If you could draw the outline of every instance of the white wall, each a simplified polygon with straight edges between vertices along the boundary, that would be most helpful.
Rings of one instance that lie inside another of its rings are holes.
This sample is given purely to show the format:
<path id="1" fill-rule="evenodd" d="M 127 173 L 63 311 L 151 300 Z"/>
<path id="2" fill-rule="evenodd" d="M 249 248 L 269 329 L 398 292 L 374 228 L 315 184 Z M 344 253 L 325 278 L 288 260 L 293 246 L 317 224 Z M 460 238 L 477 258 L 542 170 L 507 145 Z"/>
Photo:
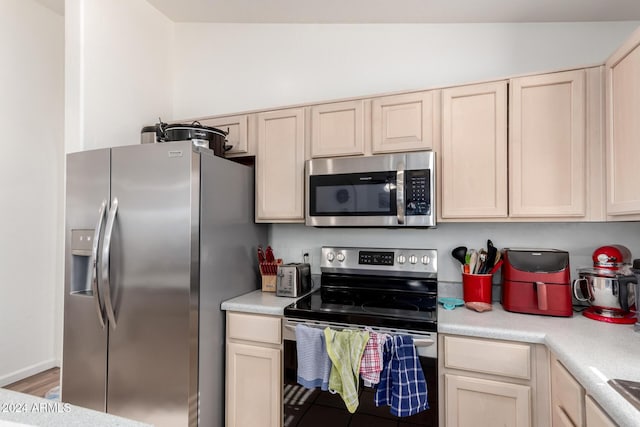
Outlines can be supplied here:
<path id="1" fill-rule="evenodd" d="M 301 254 L 307 252 L 311 255 L 312 273 L 320 273 L 319 268 L 321 246 L 362 246 L 367 247 L 434 248 L 438 250 L 439 281 L 461 282 L 460 264 L 451 257 L 451 250 L 458 246 L 464 246 L 477 249 L 486 246 L 487 239 L 491 239 L 497 248 L 553 248 L 569 251 L 573 279 L 577 277 L 576 270 L 581 267 L 592 267 L 591 255 L 596 248 L 609 244 L 622 244 L 630 249 L 635 258 L 640 258 L 640 222 L 624 223 L 442 223 L 433 229 L 346 229 L 305 227 L 301 224 L 272 224 L 269 241 L 278 257 L 282 257 L 285 262 L 302 262 Z M 497 275 L 494 280 L 500 281 Z"/>
<path id="2" fill-rule="evenodd" d="M 0 272 L 0 386 L 58 364 L 59 355 L 56 338 L 61 330 L 60 308 L 62 288 L 62 209 L 64 90 L 64 18 L 32 0 L 0 0 L 0 46 L 2 94 L 0 98 L 0 129 L 2 129 L 0 167 Z"/>
<path id="3" fill-rule="evenodd" d="M 384 25 L 181 24 L 176 24 L 176 73 L 174 97 L 175 118 L 183 118 L 250 110 L 387 92 L 461 84 L 515 75 L 602 63 L 640 23 L 636 22 L 596 23 Z M 440 280 L 460 281 L 459 268 L 449 254 L 452 248 L 461 245 L 478 248 L 489 238 L 499 247 L 553 247 L 570 251 L 574 277 L 576 268 L 590 265 L 591 252 L 601 245 L 614 243 L 625 244 L 640 259 L 640 223 L 596 224 L 479 224 L 441 224 L 434 230 L 338 229 L 316 229 L 299 225 L 272 225 L 269 241 L 286 261 L 300 261 L 302 251 L 310 251 L 316 274 L 321 245 L 422 247 L 439 249 L 440 258 Z"/>
<path id="4" fill-rule="evenodd" d="M 611 23 L 485 24 L 368 24 L 364 25 L 258 24 L 176 24 L 176 67 L 174 97 L 175 118 L 186 118 L 396 91 L 460 84 L 524 73 L 543 72 L 561 68 L 601 63 L 640 23 L 636 22 Z"/>
<path id="5" fill-rule="evenodd" d="M 143 125 L 156 123 L 160 115 L 164 119 L 172 116 L 173 46 L 173 23 L 144 0 L 66 0 L 66 91 L 66 152 L 106 147 L 136 144 L 140 142 L 140 130 Z"/>

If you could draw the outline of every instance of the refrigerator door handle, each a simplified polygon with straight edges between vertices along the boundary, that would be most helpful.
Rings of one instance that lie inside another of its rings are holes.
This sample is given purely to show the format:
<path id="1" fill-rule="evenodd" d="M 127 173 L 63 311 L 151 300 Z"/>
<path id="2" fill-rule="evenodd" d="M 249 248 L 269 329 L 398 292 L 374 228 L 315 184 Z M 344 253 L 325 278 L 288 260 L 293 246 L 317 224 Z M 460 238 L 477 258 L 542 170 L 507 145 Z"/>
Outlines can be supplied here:
<path id="1" fill-rule="evenodd" d="M 100 297 L 98 286 L 98 253 L 99 239 L 100 239 L 103 221 L 106 211 L 107 200 L 105 199 L 102 203 L 99 212 L 99 217 L 94 232 L 90 262 L 91 270 L 91 286 L 98 318 L 101 328 L 105 327 L 103 304 Z"/>
<path id="2" fill-rule="evenodd" d="M 118 208 L 118 199 L 114 198 L 111 204 L 111 208 L 109 212 L 105 230 L 105 234 L 103 240 L 103 248 L 101 262 L 101 276 L 106 289 L 104 297 L 107 315 L 112 328 L 115 330 L 116 324 L 115 315 L 111 299 L 110 278 L 110 273 L 109 269 L 110 263 L 111 239 L 116 215 Z"/>

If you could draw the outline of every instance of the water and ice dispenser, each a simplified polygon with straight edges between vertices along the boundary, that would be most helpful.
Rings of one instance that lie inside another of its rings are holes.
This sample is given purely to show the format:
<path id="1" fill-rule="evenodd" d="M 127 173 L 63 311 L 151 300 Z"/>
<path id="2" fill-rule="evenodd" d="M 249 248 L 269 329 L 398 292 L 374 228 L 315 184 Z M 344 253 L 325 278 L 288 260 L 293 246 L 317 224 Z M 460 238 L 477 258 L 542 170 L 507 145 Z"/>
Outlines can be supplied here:
<path id="1" fill-rule="evenodd" d="M 92 285 L 92 272 L 91 257 L 93 245 L 94 233 L 94 229 L 71 229 L 71 279 L 70 294 L 77 295 L 93 296 Z"/>

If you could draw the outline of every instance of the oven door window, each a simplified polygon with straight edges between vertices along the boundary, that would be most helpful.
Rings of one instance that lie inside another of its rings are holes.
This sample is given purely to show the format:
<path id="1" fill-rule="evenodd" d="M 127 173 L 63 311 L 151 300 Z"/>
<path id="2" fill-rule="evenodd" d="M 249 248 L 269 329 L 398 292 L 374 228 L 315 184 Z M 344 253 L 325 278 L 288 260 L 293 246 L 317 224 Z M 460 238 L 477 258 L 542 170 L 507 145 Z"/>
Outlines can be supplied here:
<path id="1" fill-rule="evenodd" d="M 309 207 L 311 216 L 393 216 L 397 215 L 396 196 L 396 171 L 387 172 L 319 175 L 309 176 L 309 186 L 310 192 Z"/>

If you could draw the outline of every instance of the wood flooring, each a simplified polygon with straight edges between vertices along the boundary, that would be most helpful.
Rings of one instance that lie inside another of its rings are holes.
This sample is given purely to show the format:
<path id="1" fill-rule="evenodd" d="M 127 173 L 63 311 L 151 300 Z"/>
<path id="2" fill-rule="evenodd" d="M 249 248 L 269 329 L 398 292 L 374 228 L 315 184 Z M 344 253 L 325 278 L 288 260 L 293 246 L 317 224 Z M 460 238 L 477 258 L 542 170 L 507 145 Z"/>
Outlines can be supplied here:
<path id="1" fill-rule="evenodd" d="M 52 368 L 32 376 L 3 387 L 10 390 L 32 395 L 40 397 L 44 397 L 47 392 L 60 384 L 60 368 Z"/>

